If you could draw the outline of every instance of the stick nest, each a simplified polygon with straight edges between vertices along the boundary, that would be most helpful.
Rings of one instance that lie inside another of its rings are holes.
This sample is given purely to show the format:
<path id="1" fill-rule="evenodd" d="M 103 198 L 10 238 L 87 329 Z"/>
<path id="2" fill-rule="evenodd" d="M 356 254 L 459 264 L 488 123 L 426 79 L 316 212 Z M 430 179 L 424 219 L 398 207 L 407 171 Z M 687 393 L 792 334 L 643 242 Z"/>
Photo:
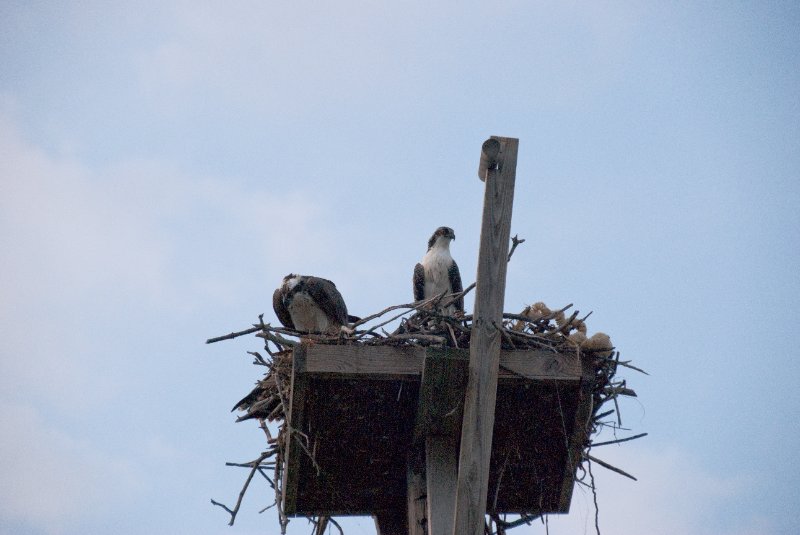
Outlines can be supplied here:
<path id="1" fill-rule="evenodd" d="M 283 534 L 289 520 L 281 509 L 283 485 L 283 467 L 290 438 L 297 440 L 313 461 L 312 452 L 308 450 L 307 437 L 286 425 L 285 416 L 289 401 L 292 370 L 292 351 L 301 339 L 320 344 L 373 346 L 377 345 L 469 348 L 473 319 L 471 315 L 449 316 L 439 312 L 456 299 L 473 289 L 474 285 L 459 294 L 438 296 L 421 302 L 392 306 L 358 321 L 337 336 L 301 332 L 264 323 L 262 314 L 257 323 L 245 330 L 210 339 L 207 344 L 248 334 L 263 338 L 267 358 L 258 352 L 247 352 L 255 358 L 253 364 L 267 368 L 264 376 L 248 394 L 234 405 L 234 409 L 242 412 L 236 421 L 257 420 L 267 439 L 267 448 L 255 461 L 228 465 L 251 468 L 234 509 L 212 500 L 213 504 L 225 509 L 231 516 L 230 525 L 234 522 L 246 490 L 256 472 L 263 476 L 275 492 L 275 500 L 267 509 L 276 505 Z M 501 348 L 511 350 L 544 350 L 591 359 L 595 372 L 592 393 L 592 415 L 586 430 L 580 474 L 576 481 L 595 491 L 591 467 L 592 462 L 632 479 L 631 475 L 590 455 L 593 446 L 622 442 L 642 437 L 647 433 L 595 444 L 593 439 L 602 428 L 623 429 L 618 402 L 620 396 L 637 396 L 624 379 L 615 378 L 619 367 L 626 367 L 642 373 L 647 373 L 621 359 L 606 333 L 587 336 L 586 320 L 591 313 L 579 318 L 579 311 L 569 312 L 571 305 L 553 311 L 540 302 L 529 306 L 519 313 L 504 313 L 501 323 L 495 325 L 502 335 Z M 522 515 L 513 522 L 497 515 L 487 517 L 487 534 L 502 533 L 511 528 L 532 522 L 537 516 Z M 332 525 L 342 531 L 332 518 L 319 517 L 311 520 L 314 525 L 312 535 L 321 534 Z M 390 333 L 383 328 L 399 319 L 399 325 Z M 267 422 L 278 428 L 276 437 L 270 432 Z M 588 484 L 584 480 L 587 473 L 591 477 Z M 391 311 L 396 313 L 384 320 Z"/>

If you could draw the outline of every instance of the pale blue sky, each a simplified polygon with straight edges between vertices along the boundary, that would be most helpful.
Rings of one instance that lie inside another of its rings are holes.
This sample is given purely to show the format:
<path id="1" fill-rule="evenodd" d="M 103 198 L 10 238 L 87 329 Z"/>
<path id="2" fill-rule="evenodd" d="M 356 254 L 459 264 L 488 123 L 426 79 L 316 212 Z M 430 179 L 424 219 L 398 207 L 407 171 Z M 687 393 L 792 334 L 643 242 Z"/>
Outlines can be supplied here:
<path id="1" fill-rule="evenodd" d="M 640 397 L 623 405 L 623 422 L 648 438 L 596 453 L 639 477 L 637 484 L 596 468 L 603 533 L 778 535 L 798 532 L 800 467 L 792 447 L 798 442 L 799 366 L 793 327 L 800 297 L 800 7 L 790 2 L 661 4 L 588 2 L 394 3 L 219 2 L 73 3 L 7 1 L 0 3 L 0 313 L 0 534 L 144 533 L 241 534 L 278 532 L 274 514 L 257 515 L 271 495 L 264 484 L 253 487 L 233 528 L 209 499 L 234 502 L 244 475 L 223 462 L 251 460 L 264 446 L 256 425 L 234 423 L 229 408 L 259 376 L 245 351 L 259 348 L 255 338 L 204 346 L 205 338 L 249 326 L 262 311 L 271 322 L 270 293 L 287 272 L 315 273 L 335 280 L 354 314 L 362 315 L 411 299 L 410 276 L 432 230 L 446 224 L 458 234 L 452 249 L 467 282 L 474 278 L 483 190 L 476 173 L 480 143 L 490 135 L 518 137 L 520 145 L 512 232 L 526 238 L 509 267 L 505 310 L 518 311 L 533 300 L 592 312 L 588 330 L 608 332 L 621 352 L 652 375 L 625 374 Z M 571 515 L 549 519 L 551 535 L 593 532 L 591 496 L 576 488 Z M 371 520 L 349 520 L 347 535 L 373 532 Z M 295 520 L 290 533 L 310 533 L 304 520 Z M 540 523 L 514 533 L 545 533 Z"/>

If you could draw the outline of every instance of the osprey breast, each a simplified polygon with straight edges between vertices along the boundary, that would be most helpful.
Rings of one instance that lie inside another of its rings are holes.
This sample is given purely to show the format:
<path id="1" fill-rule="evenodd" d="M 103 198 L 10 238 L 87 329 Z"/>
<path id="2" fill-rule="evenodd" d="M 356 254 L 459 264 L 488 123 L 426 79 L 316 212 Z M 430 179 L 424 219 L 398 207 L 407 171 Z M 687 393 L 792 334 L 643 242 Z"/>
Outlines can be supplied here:
<path id="1" fill-rule="evenodd" d="M 298 292 L 291 301 L 287 307 L 288 310 L 296 329 L 303 331 L 314 332 L 327 332 L 330 328 L 328 317 L 324 312 L 314 301 L 311 297 L 302 292 Z"/>
<path id="2" fill-rule="evenodd" d="M 445 250 L 434 248 L 425 257 L 422 262 L 425 273 L 425 294 L 426 298 L 446 292 L 452 292 L 451 288 L 448 271 L 453 261 L 451 255 Z"/>

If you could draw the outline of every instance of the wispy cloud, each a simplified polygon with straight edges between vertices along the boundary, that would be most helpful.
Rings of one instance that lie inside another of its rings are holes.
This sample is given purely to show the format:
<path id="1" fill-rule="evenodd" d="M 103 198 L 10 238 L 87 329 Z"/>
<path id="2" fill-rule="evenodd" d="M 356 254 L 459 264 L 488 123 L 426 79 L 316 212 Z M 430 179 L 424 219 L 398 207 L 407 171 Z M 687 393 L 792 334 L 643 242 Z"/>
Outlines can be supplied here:
<path id="1" fill-rule="evenodd" d="M 77 439 L 55 428 L 50 421 L 31 406 L 0 402 L 0 412 L 3 416 L 3 432 L 0 438 L 0 471 L 4 475 L 0 481 L 0 532 L 17 523 L 32 530 L 52 534 L 71 532 L 88 510 L 101 511 L 112 505 L 118 507 L 131 499 L 144 489 L 144 483 L 131 462 L 123 457 L 98 449 L 91 439 Z"/>
<path id="2" fill-rule="evenodd" d="M 746 502 L 756 482 L 747 477 L 729 473 L 717 473 L 699 464 L 690 452 L 676 447 L 644 448 L 628 445 L 602 447 L 592 454 L 633 474 L 639 479 L 635 482 L 607 470 L 595 464 L 592 469 L 596 480 L 599 509 L 599 524 L 601 531 L 621 535 L 690 533 L 701 535 L 720 535 L 733 533 L 739 535 L 765 534 L 773 532 L 768 518 L 752 510 L 742 509 L 732 510 L 730 504 Z M 577 484 L 574 492 L 571 511 L 568 517 L 550 517 L 551 533 L 594 533 L 595 513 L 591 491 Z"/>
<path id="3" fill-rule="evenodd" d="M 130 161 L 98 166 L 46 151 L 26 141 L 10 119 L 0 114 L 0 237 L 4 257 L 0 269 L 0 322 L 4 341 L 0 363 L 0 395 L 17 397 L 27 391 L 63 406 L 73 402 L 82 406 L 97 400 L 85 386 L 93 382 L 92 393 L 103 398 L 113 388 L 110 381 L 93 380 L 99 371 L 110 367 L 99 329 L 108 329 L 107 340 L 128 330 L 130 321 L 158 314 L 178 318 L 201 305 L 207 309 L 227 306 L 257 290 L 266 296 L 288 268 L 299 270 L 333 242 L 333 230 L 318 223 L 323 213 L 297 190 L 276 191 L 249 187 L 227 177 L 191 177 L 168 164 L 151 161 Z M 304 234 L 306 242 L 294 238 Z"/>

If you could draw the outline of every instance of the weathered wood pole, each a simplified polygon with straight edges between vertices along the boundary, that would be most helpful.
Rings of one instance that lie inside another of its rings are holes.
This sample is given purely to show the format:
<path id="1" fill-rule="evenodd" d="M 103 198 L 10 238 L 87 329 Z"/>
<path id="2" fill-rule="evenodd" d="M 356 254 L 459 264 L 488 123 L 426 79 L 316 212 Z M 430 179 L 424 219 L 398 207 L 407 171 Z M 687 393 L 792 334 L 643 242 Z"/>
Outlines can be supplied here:
<path id="1" fill-rule="evenodd" d="M 501 325 L 503 309 L 518 146 L 518 139 L 493 136 L 484 143 L 479 170 L 486 173 L 481 179 L 486 181 L 476 284 L 476 294 L 470 346 L 469 372 L 465 398 L 456 494 L 455 517 L 453 535 L 483 535 L 487 496 L 501 340 L 501 335 L 496 326 Z"/>

